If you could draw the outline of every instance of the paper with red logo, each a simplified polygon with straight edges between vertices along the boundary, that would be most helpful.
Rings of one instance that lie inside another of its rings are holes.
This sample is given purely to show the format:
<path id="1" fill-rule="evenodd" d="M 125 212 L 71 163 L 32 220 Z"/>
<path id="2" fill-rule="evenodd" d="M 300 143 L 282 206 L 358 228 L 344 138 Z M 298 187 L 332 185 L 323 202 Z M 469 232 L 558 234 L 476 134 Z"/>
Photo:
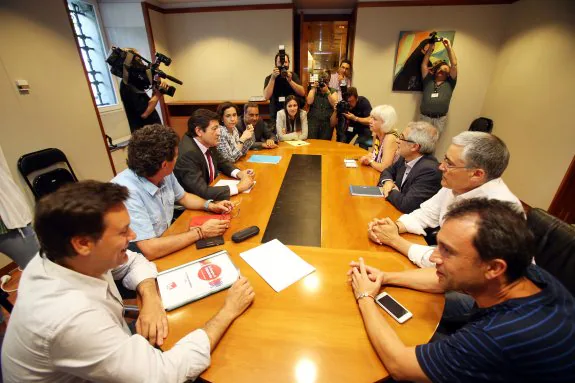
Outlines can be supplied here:
<path id="1" fill-rule="evenodd" d="M 169 311 L 227 288 L 231 286 L 239 277 L 239 271 L 231 260 L 227 251 L 223 250 L 202 258 L 162 272 L 158 274 L 157 281 L 164 308 Z"/>

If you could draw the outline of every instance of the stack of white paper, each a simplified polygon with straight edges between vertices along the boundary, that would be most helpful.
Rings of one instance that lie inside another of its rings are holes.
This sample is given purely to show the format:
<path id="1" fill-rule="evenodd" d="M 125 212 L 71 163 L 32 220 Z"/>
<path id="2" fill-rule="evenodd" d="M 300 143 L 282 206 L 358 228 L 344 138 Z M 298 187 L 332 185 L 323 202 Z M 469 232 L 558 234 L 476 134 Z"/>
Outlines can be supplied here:
<path id="1" fill-rule="evenodd" d="M 357 168 L 358 166 L 356 161 L 352 159 L 344 159 L 344 163 L 347 168 Z"/>
<path id="2" fill-rule="evenodd" d="M 306 262 L 278 240 L 276 239 L 242 253 L 240 255 L 277 293 L 309 274 L 315 271 L 315 268 Z"/>

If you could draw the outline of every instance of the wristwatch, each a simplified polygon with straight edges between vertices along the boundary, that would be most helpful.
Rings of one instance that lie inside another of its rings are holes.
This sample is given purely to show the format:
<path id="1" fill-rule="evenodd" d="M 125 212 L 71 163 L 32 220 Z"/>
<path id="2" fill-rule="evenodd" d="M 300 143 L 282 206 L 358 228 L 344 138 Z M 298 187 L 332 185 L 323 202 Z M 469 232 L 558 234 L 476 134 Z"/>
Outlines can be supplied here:
<path id="1" fill-rule="evenodd" d="M 356 297 L 356 301 L 358 301 L 363 298 L 368 297 L 372 298 L 375 302 L 375 297 L 367 292 L 362 292 Z"/>
<path id="2" fill-rule="evenodd" d="M 204 205 L 204 209 L 205 211 L 209 211 L 209 205 L 212 201 L 213 203 L 213 199 L 209 199 L 205 201 Z"/>

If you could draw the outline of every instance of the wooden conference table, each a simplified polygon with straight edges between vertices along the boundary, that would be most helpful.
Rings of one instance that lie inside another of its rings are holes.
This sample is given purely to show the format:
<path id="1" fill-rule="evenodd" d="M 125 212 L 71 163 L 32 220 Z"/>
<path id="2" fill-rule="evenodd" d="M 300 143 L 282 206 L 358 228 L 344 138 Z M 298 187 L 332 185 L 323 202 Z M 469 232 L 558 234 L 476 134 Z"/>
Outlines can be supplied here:
<path id="1" fill-rule="evenodd" d="M 367 238 L 367 224 L 374 217 L 398 218 L 400 213 L 384 199 L 350 196 L 349 185 L 375 185 L 380 174 L 368 167 L 345 168 L 342 160 L 366 154 L 363 149 L 331 141 L 307 140 L 311 145 L 296 147 L 283 143 L 276 149 L 250 153 L 236 165 L 242 169 L 255 169 L 257 183 L 250 193 L 232 197 L 233 201 L 241 198 L 240 215 L 232 219 L 230 227 L 224 235 L 225 245 L 199 250 L 192 246 L 155 261 L 160 272 L 223 249 L 229 252 L 233 261 L 254 287 L 256 298 L 251 307 L 233 323 L 213 353 L 211 366 L 201 377 L 213 382 L 271 381 L 276 382 L 372 382 L 385 378 L 388 374 L 369 341 L 351 289 L 346 280 L 349 261 L 363 257 L 368 264 L 387 271 L 398 271 L 416 268 L 409 260 L 388 247 L 375 245 Z M 292 154 L 322 155 L 321 247 L 288 246 L 297 254 L 316 268 L 315 272 L 277 294 L 238 254 L 260 244 Z M 382 310 L 381 314 L 396 331 L 406 345 L 415 345 L 428 342 L 436 328 L 443 310 L 444 296 L 386 286 L 386 290 L 414 314 L 412 319 L 400 325 Z M 222 306 L 227 293 L 221 292 L 168 313 L 170 332 L 162 349 L 169 349 L 181 338 L 192 330 L 203 326 Z M 166 235 L 186 231 L 191 217 L 208 213 L 187 211 L 167 230 Z M 238 244 L 231 242 L 231 235 L 238 230 L 253 225 L 260 227 L 260 234 Z M 278 165 L 250 163 L 246 162 L 252 154 L 278 155 L 283 157 Z M 407 235 L 415 243 L 425 243 L 420 236 Z"/>

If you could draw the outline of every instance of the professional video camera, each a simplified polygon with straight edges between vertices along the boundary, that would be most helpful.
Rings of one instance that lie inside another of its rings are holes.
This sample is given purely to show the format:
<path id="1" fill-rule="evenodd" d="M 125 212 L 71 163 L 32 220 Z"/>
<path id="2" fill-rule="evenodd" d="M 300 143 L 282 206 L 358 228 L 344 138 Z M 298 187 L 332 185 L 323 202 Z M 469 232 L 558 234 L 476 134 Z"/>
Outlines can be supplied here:
<path id="1" fill-rule="evenodd" d="M 126 85 L 130 85 L 141 91 L 146 90 L 152 87 L 159 90 L 161 94 L 166 94 L 170 96 L 174 95 L 176 88 L 170 85 L 167 89 L 160 87 L 160 78 L 164 78 L 183 86 L 183 82 L 167 74 L 159 69 L 160 64 L 164 64 L 168 67 L 171 63 L 171 59 L 160 53 L 156 53 L 154 64 L 135 52 L 116 47 L 112 47 L 110 54 L 106 61 L 110 66 L 111 73 L 116 76 L 121 78 Z"/>
<path id="2" fill-rule="evenodd" d="M 286 54 L 285 51 L 285 46 L 283 45 L 279 45 L 279 53 L 280 65 L 278 68 L 280 71 L 282 77 L 287 77 L 289 66 L 285 65 Z"/>
<path id="3" fill-rule="evenodd" d="M 435 43 L 443 41 L 445 39 L 442 37 L 438 37 L 436 31 L 432 31 L 429 35 L 428 42 L 431 43 L 435 44 Z"/>

